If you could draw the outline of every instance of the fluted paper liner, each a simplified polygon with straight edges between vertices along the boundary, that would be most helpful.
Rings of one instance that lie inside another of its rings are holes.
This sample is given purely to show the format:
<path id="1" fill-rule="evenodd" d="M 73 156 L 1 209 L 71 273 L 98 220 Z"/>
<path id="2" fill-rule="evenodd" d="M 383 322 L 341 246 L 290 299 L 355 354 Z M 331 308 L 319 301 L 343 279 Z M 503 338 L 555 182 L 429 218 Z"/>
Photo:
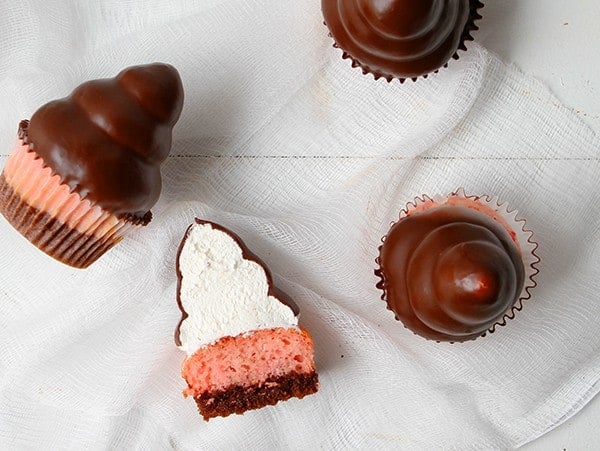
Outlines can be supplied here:
<path id="1" fill-rule="evenodd" d="M 148 221 L 127 217 L 117 217 L 74 192 L 65 184 L 57 174 L 53 174 L 49 167 L 45 166 L 41 158 L 25 144 L 20 143 L 12 153 L 0 177 L 0 211 L 16 230 L 42 251 L 59 261 L 77 268 L 86 268 L 121 240 L 126 233 L 135 226 L 144 224 Z"/>

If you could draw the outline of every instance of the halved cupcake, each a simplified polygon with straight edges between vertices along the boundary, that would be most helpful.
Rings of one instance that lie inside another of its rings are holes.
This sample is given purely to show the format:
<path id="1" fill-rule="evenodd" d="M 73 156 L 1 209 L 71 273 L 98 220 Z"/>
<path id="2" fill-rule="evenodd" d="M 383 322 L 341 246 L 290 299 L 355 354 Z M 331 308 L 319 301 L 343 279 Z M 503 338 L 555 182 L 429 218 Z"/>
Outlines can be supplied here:
<path id="1" fill-rule="evenodd" d="M 183 87 L 178 73 L 171 65 L 157 63 L 127 68 L 114 78 L 89 81 L 77 87 L 69 97 L 50 102 L 36 111 L 30 121 L 24 120 L 19 124 L 18 141 L 7 161 L 0 178 L 0 212 L 22 234 L 40 249 L 56 259 L 75 267 L 86 268 L 114 245 L 133 227 L 146 225 L 152 218 L 150 209 L 157 201 L 162 187 L 160 165 L 170 152 L 173 127 L 179 117 L 183 102 Z"/>
<path id="2" fill-rule="evenodd" d="M 312 339 L 308 332 L 298 326 L 298 308 L 289 297 L 273 286 L 271 275 L 263 262 L 253 255 L 237 236 L 220 225 L 198 219 L 188 228 L 180 247 L 177 261 L 178 289 L 178 303 L 183 315 L 176 332 L 176 343 L 187 355 L 182 367 L 182 374 L 188 385 L 183 395 L 193 397 L 204 419 L 242 413 L 295 397 L 301 398 L 318 390 L 318 377 L 314 362 L 314 348 Z"/>

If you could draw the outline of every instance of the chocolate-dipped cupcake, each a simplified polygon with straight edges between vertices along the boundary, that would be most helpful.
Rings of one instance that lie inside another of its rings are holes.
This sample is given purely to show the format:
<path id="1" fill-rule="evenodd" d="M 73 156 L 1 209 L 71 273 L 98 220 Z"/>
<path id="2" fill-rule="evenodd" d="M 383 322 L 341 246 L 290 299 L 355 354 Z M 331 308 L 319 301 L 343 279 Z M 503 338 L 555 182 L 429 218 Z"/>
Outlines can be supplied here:
<path id="1" fill-rule="evenodd" d="M 160 167 L 171 149 L 172 129 L 182 112 L 183 88 L 178 72 L 168 64 L 156 63 L 126 68 L 114 78 L 88 81 L 76 88 L 68 97 L 47 103 L 37 110 L 29 121 L 24 120 L 19 124 L 18 140 L 0 176 L 0 212 L 22 234 L 40 249 L 59 261 L 78 268 L 87 267 L 123 238 L 129 229 L 148 224 L 152 216 L 150 210 L 159 198 L 162 186 Z"/>
<path id="2" fill-rule="evenodd" d="M 460 342 L 474 339 L 494 330 L 497 325 L 505 325 L 507 318 L 514 318 L 514 312 L 521 309 L 523 300 L 529 298 L 529 290 L 536 285 L 532 277 L 538 272 L 535 266 L 539 260 L 535 254 L 537 244 L 532 241 L 532 233 L 524 228 L 525 221 L 516 219 L 516 211 L 509 212 L 507 206 L 487 197 L 465 196 L 463 189 L 449 195 L 418 198 L 401 212 L 399 220 L 393 224 L 379 249 L 378 268 L 375 273 L 381 280 L 377 286 L 383 290 L 382 298 L 398 320 L 415 333 L 429 339 L 439 341 Z"/>
<path id="3" fill-rule="evenodd" d="M 408 78 L 415 80 L 421 76 L 426 77 L 428 73 L 436 72 L 452 58 L 458 59 L 458 50 L 466 50 L 465 41 L 472 40 L 471 32 L 478 29 L 474 22 L 481 17 L 477 11 L 484 5 L 478 0 L 322 0 L 322 10 L 326 24 L 334 41 L 334 46 L 341 48 L 343 52 L 343 58 L 351 59 L 353 67 L 360 67 L 364 74 L 370 73 L 377 79 L 382 77 L 390 81 L 395 77 L 402 82 Z"/>

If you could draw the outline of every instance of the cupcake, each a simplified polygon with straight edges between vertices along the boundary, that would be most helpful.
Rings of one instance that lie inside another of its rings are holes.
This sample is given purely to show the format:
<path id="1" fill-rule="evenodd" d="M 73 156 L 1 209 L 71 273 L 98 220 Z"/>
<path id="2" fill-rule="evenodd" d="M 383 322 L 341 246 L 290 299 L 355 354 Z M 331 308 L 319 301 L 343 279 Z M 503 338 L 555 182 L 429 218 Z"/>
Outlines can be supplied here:
<path id="1" fill-rule="evenodd" d="M 461 189 L 446 196 L 423 197 L 408 205 L 383 239 L 376 261 L 379 267 L 374 273 L 382 280 L 376 286 L 383 291 L 382 298 L 398 320 L 415 333 L 430 340 L 456 342 L 471 340 L 494 331 L 496 326 L 505 324 L 507 319 L 514 317 L 514 312 L 522 308 L 522 301 L 530 297 L 529 290 L 535 286 L 533 277 L 537 272 L 535 265 L 540 261 L 534 252 L 538 245 L 532 239 L 532 232 L 525 229 L 525 221 L 516 219 L 517 212 L 508 210 L 505 204 L 485 196 L 467 196 Z"/>
<path id="2" fill-rule="evenodd" d="M 420 76 L 424 77 L 446 65 L 451 58 L 458 59 L 457 50 L 466 50 L 465 41 L 472 40 L 471 32 L 478 29 L 474 22 L 481 17 L 477 10 L 484 6 L 479 0 L 322 0 L 322 10 L 325 22 L 335 42 L 334 46 L 342 49 L 344 58 L 351 59 L 353 67 L 360 67 L 364 74 L 370 73 L 377 79 L 382 77 L 390 81 L 395 77 L 402 82 L 408 78 L 415 80 Z"/>
<path id="3" fill-rule="evenodd" d="M 171 65 L 157 63 L 126 68 L 114 78 L 89 81 L 76 88 L 68 97 L 47 103 L 37 110 L 30 119 L 19 123 L 18 141 L 11 153 L 0 176 L 0 213 L 23 235 L 40 249 L 55 259 L 77 268 L 87 267 L 123 238 L 129 230 L 148 224 L 152 216 L 150 210 L 159 198 L 162 184 L 160 166 L 170 151 L 173 127 L 179 118 L 183 102 L 183 88 L 178 72 Z"/>
<path id="4" fill-rule="evenodd" d="M 239 237 L 229 230 L 217 224 L 197 219 L 188 229 L 183 238 L 177 258 L 177 274 L 178 278 L 177 301 L 183 317 L 175 333 L 176 345 L 187 354 L 182 366 L 182 375 L 188 385 L 183 394 L 194 399 L 204 420 L 219 416 L 223 417 L 275 404 L 293 397 L 301 398 L 318 391 L 318 377 L 315 366 L 313 341 L 309 333 L 298 325 L 298 307 L 288 296 L 273 286 L 271 275 L 264 263 L 251 253 Z"/>

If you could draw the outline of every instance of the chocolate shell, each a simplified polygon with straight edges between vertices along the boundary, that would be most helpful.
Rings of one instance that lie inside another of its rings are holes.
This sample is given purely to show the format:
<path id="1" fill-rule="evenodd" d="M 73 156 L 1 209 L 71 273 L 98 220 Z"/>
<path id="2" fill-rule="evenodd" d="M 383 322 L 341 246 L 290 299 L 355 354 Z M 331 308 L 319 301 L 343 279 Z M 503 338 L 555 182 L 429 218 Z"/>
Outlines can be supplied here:
<path id="1" fill-rule="evenodd" d="M 140 218 L 147 217 L 150 209 L 158 200 L 162 187 L 160 165 L 166 158 L 171 148 L 172 130 L 180 115 L 183 103 L 183 89 L 180 77 L 176 69 L 169 64 L 155 63 L 126 68 L 113 78 L 88 81 L 79 86 L 68 97 L 50 102 L 38 109 L 21 133 L 23 138 L 49 168 L 76 192 L 113 214 Z"/>
<path id="2" fill-rule="evenodd" d="M 411 212 L 394 224 L 384 238 L 377 261 L 379 268 L 374 272 L 381 280 L 377 287 L 383 290 L 383 298 L 398 320 L 415 333 L 431 340 L 457 342 L 472 340 L 494 329 L 495 325 L 503 323 L 516 307 L 520 310 L 520 302 L 531 285 L 531 267 L 526 266 L 515 232 L 506 228 L 507 224 L 496 211 L 493 215 L 474 208 L 466 201 L 462 204 L 435 203 Z M 482 205 L 473 200 L 472 206 Z"/>
<path id="3" fill-rule="evenodd" d="M 451 58 L 458 59 L 457 49 L 466 50 L 465 41 L 472 40 L 471 32 L 478 29 L 474 22 L 481 17 L 477 10 L 484 6 L 479 0 L 322 0 L 322 10 L 326 24 L 335 42 L 334 46 L 343 49 L 343 58 L 351 58 L 353 67 L 360 67 L 364 74 L 371 73 L 377 79 L 381 77 L 391 81 L 394 77 L 402 81 L 408 78 L 415 80 L 437 70 L 446 65 Z"/>

